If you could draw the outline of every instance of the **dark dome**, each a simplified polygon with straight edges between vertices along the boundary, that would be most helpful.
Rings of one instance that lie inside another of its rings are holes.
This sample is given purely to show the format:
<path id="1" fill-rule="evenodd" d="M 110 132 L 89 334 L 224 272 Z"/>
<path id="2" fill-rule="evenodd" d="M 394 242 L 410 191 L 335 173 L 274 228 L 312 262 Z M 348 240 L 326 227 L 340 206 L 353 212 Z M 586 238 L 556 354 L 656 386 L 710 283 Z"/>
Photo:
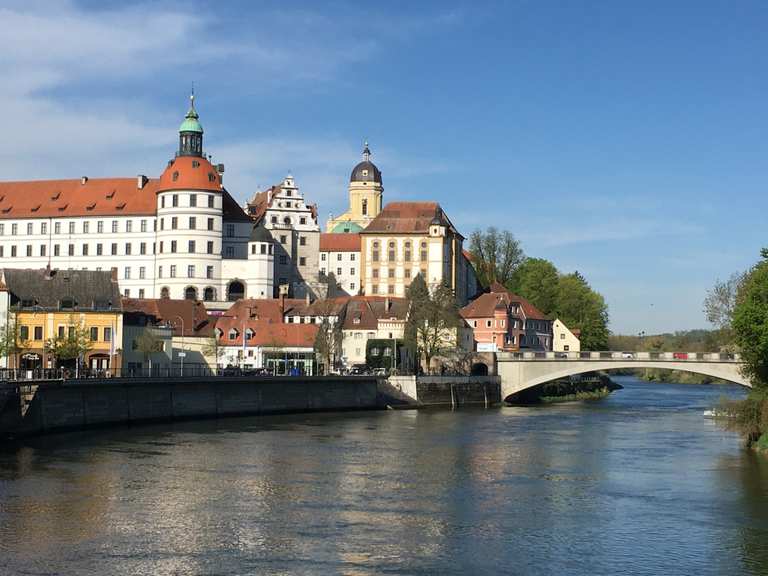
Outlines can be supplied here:
<path id="1" fill-rule="evenodd" d="M 382 178 L 380 170 L 370 160 L 364 160 L 356 165 L 353 169 L 351 174 L 350 181 L 355 182 L 369 182 L 382 183 Z"/>
<path id="2" fill-rule="evenodd" d="M 262 226 L 256 225 L 258 226 L 254 226 L 249 239 L 250 242 L 272 242 L 273 239 L 269 232 Z"/>

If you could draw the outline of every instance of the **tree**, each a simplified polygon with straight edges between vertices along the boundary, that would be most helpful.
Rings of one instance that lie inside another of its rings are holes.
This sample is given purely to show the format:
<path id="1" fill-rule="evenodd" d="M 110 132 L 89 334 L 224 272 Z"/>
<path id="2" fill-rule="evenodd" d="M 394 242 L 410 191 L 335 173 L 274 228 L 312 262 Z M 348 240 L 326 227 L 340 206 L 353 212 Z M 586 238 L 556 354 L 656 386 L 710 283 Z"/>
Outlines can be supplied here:
<path id="1" fill-rule="evenodd" d="M 411 283 L 407 292 L 409 307 L 408 319 L 406 323 L 406 339 L 416 351 L 419 361 L 423 360 L 422 367 L 424 371 L 429 372 L 432 360 L 447 348 L 454 345 L 457 337 L 456 331 L 460 323 L 460 318 L 455 297 L 449 286 L 443 285 L 438 287 L 431 293 L 422 275 L 418 274 Z"/>
<path id="2" fill-rule="evenodd" d="M 494 227 L 490 227 L 484 232 L 477 230 L 470 235 L 470 251 L 478 280 L 482 286 L 487 288 L 494 282 L 498 282 L 506 286 L 512 279 L 513 274 L 523 260 L 524 255 L 519 243 L 512 233 L 508 231 L 499 231 Z"/>
<path id="3" fill-rule="evenodd" d="M 557 306 L 559 274 L 557 268 L 548 260 L 536 258 L 526 258 L 517 268 L 513 274 L 511 280 L 507 286 L 511 291 L 527 299 L 543 313 L 549 317 Z"/>
<path id="4" fill-rule="evenodd" d="M 215 363 L 214 370 L 218 367 L 220 360 L 224 357 L 225 349 L 219 345 L 218 337 L 215 330 L 214 335 L 206 339 L 206 341 L 200 350 L 205 358 L 213 358 Z"/>
<path id="5" fill-rule="evenodd" d="M 9 318 L 7 324 L 0 328 L 0 357 L 4 357 L 9 360 L 9 368 L 17 368 L 16 358 L 19 352 L 26 346 L 26 342 L 21 341 L 19 327 L 15 319 Z"/>
<path id="6" fill-rule="evenodd" d="M 736 343 L 739 347 L 744 362 L 743 373 L 751 379 L 755 387 L 759 388 L 768 389 L 768 252 L 764 250 L 762 254 L 763 260 L 757 263 L 746 275 L 740 285 L 732 315 L 732 327 Z"/>
<path id="7" fill-rule="evenodd" d="M 734 273 L 728 280 L 722 281 L 718 280 L 713 287 L 707 293 L 704 303 L 704 310 L 707 320 L 719 329 L 730 329 L 731 323 L 739 289 L 746 279 L 746 274 L 742 273 Z"/>
<path id="8" fill-rule="evenodd" d="M 608 345 L 608 315 L 607 306 L 603 297 L 592 289 L 581 274 L 576 272 L 560 277 L 558 284 L 558 292 L 555 309 L 552 315 L 561 319 L 567 326 L 581 329 L 581 346 L 583 350 L 605 350 Z"/>
<path id="9" fill-rule="evenodd" d="M 146 328 L 138 338 L 136 342 L 136 348 L 143 356 L 144 360 L 148 362 L 149 371 L 149 375 L 152 376 L 152 355 L 162 349 L 163 343 L 162 339 L 150 328 Z"/>
<path id="10" fill-rule="evenodd" d="M 80 359 L 93 347 L 93 343 L 90 338 L 89 329 L 70 317 L 70 324 L 66 335 L 48 339 L 45 344 L 46 351 L 52 354 L 56 360 L 57 364 L 69 360 L 74 360 L 79 364 Z"/>
<path id="11" fill-rule="evenodd" d="M 319 357 L 325 368 L 326 372 L 336 364 L 342 353 L 344 312 L 344 308 L 339 306 L 338 302 L 331 298 L 328 298 L 314 303 L 315 314 L 320 316 L 322 320 L 315 338 L 314 347 L 315 354 Z"/>

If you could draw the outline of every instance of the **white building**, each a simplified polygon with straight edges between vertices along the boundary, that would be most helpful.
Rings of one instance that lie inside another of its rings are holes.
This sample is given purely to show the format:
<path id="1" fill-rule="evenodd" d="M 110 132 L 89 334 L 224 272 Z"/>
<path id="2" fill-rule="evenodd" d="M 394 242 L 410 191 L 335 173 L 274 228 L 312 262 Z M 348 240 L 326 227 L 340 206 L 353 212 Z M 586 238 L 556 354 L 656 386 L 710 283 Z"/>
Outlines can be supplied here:
<path id="1" fill-rule="evenodd" d="M 333 279 L 340 291 L 349 295 L 357 295 L 361 289 L 360 278 L 360 235 L 355 233 L 321 233 L 319 243 L 319 270 L 320 278 Z"/>
<path id="2" fill-rule="evenodd" d="M 580 352 L 580 338 L 579 340 L 580 331 L 575 329 L 571 331 L 560 319 L 556 319 L 552 324 L 552 350 L 556 352 Z"/>
<path id="3" fill-rule="evenodd" d="M 213 166 L 203 153 L 203 131 L 193 100 L 179 131 L 179 149 L 159 178 L 89 178 L 85 176 L 78 179 L 16 182 L 0 182 L 0 257 L 5 267 L 36 268 L 103 270 L 117 268 L 120 286 L 125 296 L 144 298 L 166 297 L 223 301 L 249 295 L 268 297 L 272 295 L 274 249 L 269 239 L 253 232 L 253 223 L 222 185 L 223 165 Z"/>

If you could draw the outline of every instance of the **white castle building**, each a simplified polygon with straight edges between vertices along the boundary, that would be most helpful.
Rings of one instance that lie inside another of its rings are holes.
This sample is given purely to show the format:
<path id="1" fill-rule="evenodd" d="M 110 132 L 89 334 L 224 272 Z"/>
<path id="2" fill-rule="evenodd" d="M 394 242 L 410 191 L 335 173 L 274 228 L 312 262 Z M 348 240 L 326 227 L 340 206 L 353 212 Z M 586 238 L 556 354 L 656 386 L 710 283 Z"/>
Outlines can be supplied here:
<path id="1" fill-rule="evenodd" d="M 233 301 L 239 298 L 270 298 L 273 294 L 275 257 L 272 236 L 252 221 L 222 185 L 223 165 L 213 166 L 203 153 L 203 132 L 192 96 L 189 110 L 179 130 L 179 149 L 159 178 L 88 178 L 36 181 L 0 182 L 0 259 L 5 267 L 99 270 L 117 269 L 119 284 L 124 295 L 136 298 L 170 297 L 215 301 Z"/>

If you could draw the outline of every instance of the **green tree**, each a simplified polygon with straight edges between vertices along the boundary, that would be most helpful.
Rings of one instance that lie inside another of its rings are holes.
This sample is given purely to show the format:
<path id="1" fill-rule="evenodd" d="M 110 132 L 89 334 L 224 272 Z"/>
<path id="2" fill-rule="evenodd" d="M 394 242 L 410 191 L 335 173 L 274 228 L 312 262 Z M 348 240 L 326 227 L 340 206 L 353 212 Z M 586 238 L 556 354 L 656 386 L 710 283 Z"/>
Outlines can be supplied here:
<path id="1" fill-rule="evenodd" d="M 559 274 L 557 268 L 548 260 L 536 258 L 526 258 L 515 271 L 507 287 L 513 292 L 527 299 L 543 313 L 549 317 L 556 310 L 558 295 Z"/>
<path id="2" fill-rule="evenodd" d="M 581 274 L 575 272 L 571 274 L 561 276 L 558 283 L 558 293 L 555 309 L 552 315 L 561 319 L 567 326 L 581 329 L 581 346 L 583 350 L 605 350 L 608 346 L 608 310 L 603 296 L 593 290 Z"/>
<path id="3" fill-rule="evenodd" d="M 768 251 L 762 251 L 763 259 L 754 266 L 745 277 L 738 292 L 737 301 L 734 307 L 731 321 L 736 343 L 740 350 L 744 364 L 743 371 L 745 375 L 751 379 L 755 387 L 768 389 Z"/>
<path id="4" fill-rule="evenodd" d="M 136 349 L 142 354 L 144 361 L 148 363 L 149 373 L 150 377 L 152 374 L 152 355 L 162 350 L 163 345 L 163 341 L 151 328 L 147 328 L 137 339 L 136 344 Z"/>
<path id="5" fill-rule="evenodd" d="M 46 351 L 52 354 L 56 360 L 57 364 L 69 360 L 76 360 L 77 362 L 93 347 L 93 343 L 90 338 L 89 330 L 84 326 L 75 320 L 71 319 L 66 335 L 53 338 L 47 340 L 45 345 Z"/>
<path id="6" fill-rule="evenodd" d="M 460 319 L 457 302 L 451 288 L 442 284 L 431 293 L 421 273 L 412 280 L 407 292 L 407 297 L 409 304 L 409 310 L 405 333 L 406 339 L 416 351 L 417 357 L 421 363 L 422 369 L 426 372 L 430 372 L 432 360 L 446 349 L 455 345 Z"/>
<path id="7" fill-rule="evenodd" d="M 0 328 L 0 356 L 8 359 L 8 368 L 16 368 L 18 364 L 17 359 L 17 354 L 26 347 L 26 342 L 21 341 L 19 327 L 15 319 L 9 317 L 7 324 Z"/>
<path id="8" fill-rule="evenodd" d="M 498 282 L 506 286 L 510 282 L 515 271 L 524 259 L 524 255 L 519 243 L 512 233 L 508 231 L 499 231 L 494 227 L 490 227 L 485 231 L 475 230 L 470 237 L 470 246 L 469 250 L 472 255 L 473 263 L 478 280 L 482 286 L 487 288 L 494 282 Z"/>

